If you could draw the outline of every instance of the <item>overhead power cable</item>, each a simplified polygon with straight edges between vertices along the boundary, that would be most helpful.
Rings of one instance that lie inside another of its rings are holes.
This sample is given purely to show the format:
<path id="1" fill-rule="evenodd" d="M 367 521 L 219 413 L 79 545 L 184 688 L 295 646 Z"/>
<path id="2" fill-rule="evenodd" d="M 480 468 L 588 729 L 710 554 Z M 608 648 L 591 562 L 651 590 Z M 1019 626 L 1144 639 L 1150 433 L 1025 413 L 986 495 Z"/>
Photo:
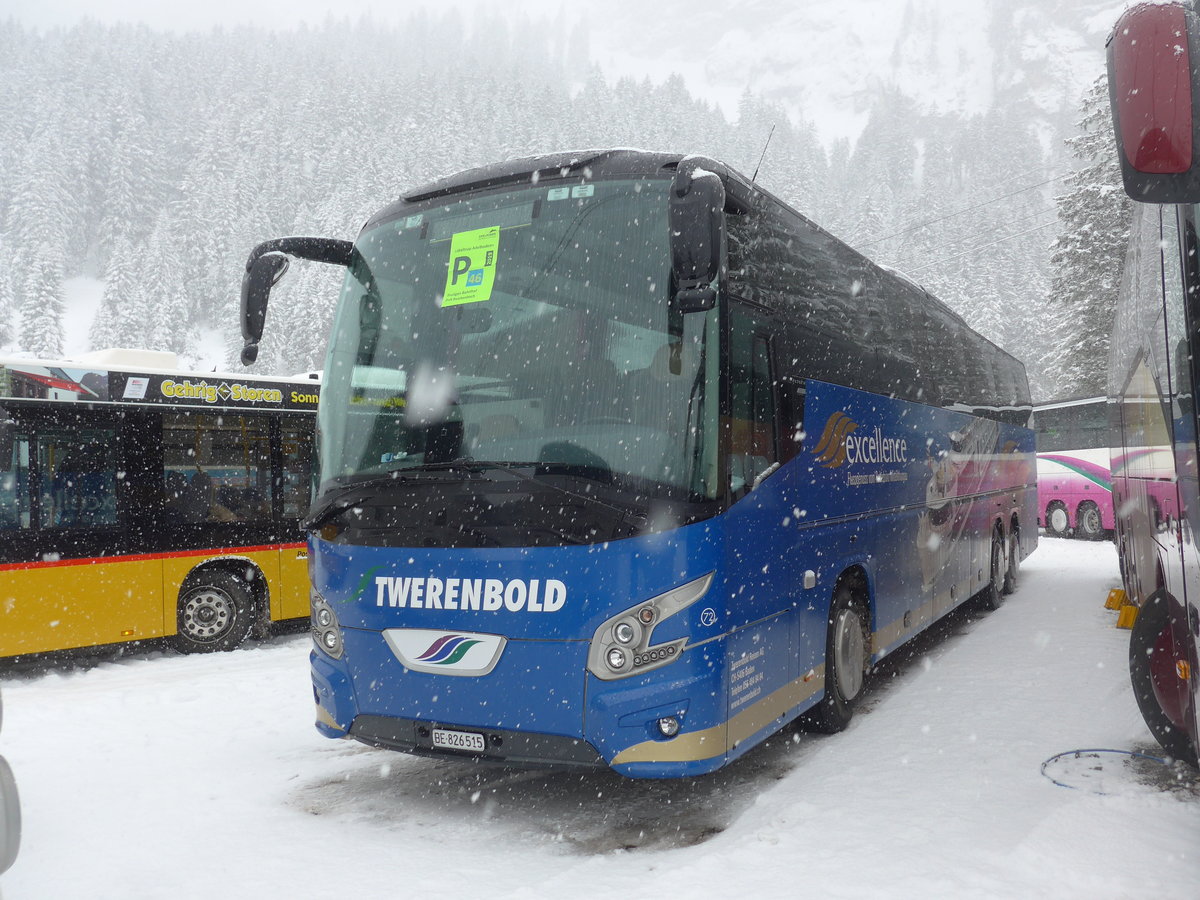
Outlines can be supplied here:
<path id="1" fill-rule="evenodd" d="M 943 242 L 931 249 L 948 253 L 959 249 L 954 245 L 963 245 L 968 241 L 979 240 L 980 232 L 968 232 L 958 237 Z M 1004 226 L 1009 227 L 1041 217 L 1047 214 L 1057 215 L 1058 209 L 1050 206 L 1044 206 L 1044 208 L 1034 211 L 1029 215 L 1016 218 L 1008 218 L 1003 222 Z M 888 265 L 899 266 L 903 263 L 888 263 Z M 930 253 L 926 252 L 924 256 L 928 257 Z"/>
<path id="2" fill-rule="evenodd" d="M 941 244 L 935 249 L 944 252 L 950 252 L 956 250 L 963 244 L 969 241 L 978 239 L 980 235 L 976 232 L 969 232 L 959 237 L 951 239 Z M 1004 221 L 1006 226 L 1013 226 L 1050 214 L 1057 214 L 1057 208 L 1044 208 L 1034 212 L 1029 215 Z M 898 268 L 903 268 L 906 263 L 901 262 L 888 263 Z"/>
<path id="3" fill-rule="evenodd" d="M 1055 220 L 999 239 L 967 250 L 960 253 L 907 270 L 900 270 L 911 273 L 957 259 L 1003 242 L 1058 224 L 1058 220 Z"/>
<path id="4" fill-rule="evenodd" d="M 930 220 L 910 225 L 882 237 L 856 245 L 858 249 L 876 244 L 919 228 L 926 227 L 976 210 L 1000 201 L 1069 177 L 1072 173 L 1065 173 L 1037 183 L 988 200 L 982 201 L 970 207 Z"/>

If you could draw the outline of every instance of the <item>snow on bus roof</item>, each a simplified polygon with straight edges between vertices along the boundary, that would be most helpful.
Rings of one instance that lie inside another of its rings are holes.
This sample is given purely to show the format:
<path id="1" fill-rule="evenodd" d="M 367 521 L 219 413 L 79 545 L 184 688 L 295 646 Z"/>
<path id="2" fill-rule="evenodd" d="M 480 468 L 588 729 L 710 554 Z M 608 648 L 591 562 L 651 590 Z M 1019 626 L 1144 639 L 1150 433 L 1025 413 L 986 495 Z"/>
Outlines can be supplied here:
<path id="1" fill-rule="evenodd" d="M 83 353 L 71 357 L 67 361 L 76 362 L 108 368 L 123 369 L 127 368 L 136 369 L 148 368 L 174 370 L 179 368 L 178 357 L 174 352 L 143 349 L 121 348 L 108 348 Z"/>
<path id="2" fill-rule="evenodd" d="M 7 367 L 19 369 L 28 375 L 31 369 L 61 370 L 67 373 L 88 370 L 126 372 L 142 375 L 167 375 L 282 383 L 294 383 L 298 381 L 319 382 L 320 378 L 312 372 L 290 375 L 238 372 L 214 369 L 207 370 L 179 365 L 177 355 L 171 352 L 123 348 L 112 348 L 107 350 L 92 351 L 61 358 L 45 358 L 19 352 L 0 355 L 0 368 Z"/>

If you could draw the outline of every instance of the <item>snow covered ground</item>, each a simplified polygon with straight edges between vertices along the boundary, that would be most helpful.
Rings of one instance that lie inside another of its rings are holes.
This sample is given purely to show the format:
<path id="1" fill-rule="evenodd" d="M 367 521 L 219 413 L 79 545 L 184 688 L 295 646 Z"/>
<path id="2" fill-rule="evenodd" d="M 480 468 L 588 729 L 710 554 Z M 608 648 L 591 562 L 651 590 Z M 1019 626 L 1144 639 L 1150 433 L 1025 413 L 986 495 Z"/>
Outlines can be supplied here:
<path id="1" fill-rule="evenodd" d="M 320 897 L 607 898 L 623 896 L 789 898 L 1108 898 L 1194 897 L 1200 894 L 1200 781 L 1148 762 L 1131 767 L 1114 755 L 1098 774 L 1090 760 L 1065 759 L 1051 771 L 1076 789 L 1058 786 L 1039 771 L 1044 759 L 1083 747 L 1158 752 L 1135 709 L 1125 667 L 1127 640 L 1102 602 L 1118 575 L 1113 546 L 1044 539 L 1023 570 L 1020 589 L 998 613 L 957 615 L 877 674 L 861 713 L 846 733 L 831 737 L 787 732 L 714 776 L 674 782 L 637 782 L 613 775 L 518 771 L 425 760 L 321 738 L 313 729 L 305 634 L 293 634 L 225 655 L 188 657 L 153 651 L 40 673 L 0 669 L 5 715 L 0 747 L 16 771 L 25 823 L 21 856 L 0 882 L 5 900 L 48 898 L 316 898 Z"/>

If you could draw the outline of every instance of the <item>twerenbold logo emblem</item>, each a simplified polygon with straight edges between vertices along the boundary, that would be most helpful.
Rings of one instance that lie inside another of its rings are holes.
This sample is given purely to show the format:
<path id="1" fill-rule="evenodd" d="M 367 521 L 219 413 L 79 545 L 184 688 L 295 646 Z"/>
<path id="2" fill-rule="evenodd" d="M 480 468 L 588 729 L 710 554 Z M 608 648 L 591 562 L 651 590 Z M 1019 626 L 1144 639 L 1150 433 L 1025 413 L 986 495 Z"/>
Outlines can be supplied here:
<path id="1" fill-rule="evenodd" d="M 462 635 L 449 634 L 438 639 L 426 650 L 420 655 L 415 657 L 415 661 L 431 665 L 442 665 L 449 666 L 458 663 L 472 647 L 482 642 Z"/>

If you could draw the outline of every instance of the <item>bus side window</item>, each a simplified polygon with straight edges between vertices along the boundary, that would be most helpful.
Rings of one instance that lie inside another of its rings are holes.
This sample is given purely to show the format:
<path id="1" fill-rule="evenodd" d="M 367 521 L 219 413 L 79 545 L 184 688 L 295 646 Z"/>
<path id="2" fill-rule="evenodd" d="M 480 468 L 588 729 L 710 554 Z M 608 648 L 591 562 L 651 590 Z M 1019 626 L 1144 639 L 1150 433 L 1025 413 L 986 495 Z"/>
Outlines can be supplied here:
<path id="1" fill-rule="evenodd" d="M 805 436 L 804 429 L 804 411 L 806 388 L 804 381 L 784 376 L 778 382 L 780 401 L 779 452 L 779 461 L 785 464 L 799 453 Z"/>
<path id="2" fill-rule="evenodd" d="M 283 514 L 284 520 L 295 520 L 306 514 L 311 500 L 314 436 L 315 423 L 309 416 L 301 420 L 284 420 L 281 427 L 283 466 L 283 483 L 282 488 Z"/>
<path id="3" fill-rule="evenodd" d="M 37 438 L 41 501 L 40 526 L 70 528 L 115 525 L 117 521 L 116 487 L 117 475 L 115 448 L 117 444 L 116 430 L 107 429 L 80 429 L 69 432 L 39 431 Z"/>
<path id="4" fill-rule="evenodd" d="M 752 322 L 735 313 L 732 317 L 730 384 L 731 416 L 729 427 L 729 463 L 730 491 L 736 494 L 751 487 L 758 476 L 777 461 L 775 402 L 768 340 L 764 334 L 753 331 Z"/>
<path id="5" fill-rule="evenodd" d="M 1179 408 L 1179 414 L 1175 415 L 1176 427 L 1184 426 L 1187 432 L 1193 430 L 1184 424 L 1191 416 L 1192 368 L 1188 347 L 1186 320 L 1187 296 L 1184 289 L 1182 266 L 1178 253 L 1179 239 L 1178 220 L 1165 210 L 1162 218 L 1163 278 L 1165 302 L 1166 345 L 1173 349 L 1161 368 L 1169 370 L 1171 380 L 1170 391 Z M 1194 239 L 1189 235 L 1189 241 L 1194 247 Z"/>
<path id="6" fill-rule="evenodd" d="M 31 511 L 29 489 L 29 436 L 18 432 L 14 437 L 11 449 L 11 458 L 5 461 L 6 465 L 0 466 L 0 530 L 15 529 L 29 529 L 31 525 Z"/>
<path id="7" fill-rule="evenodd" d="M 163 419 L 163 455 L 162 492 L 168 514 L 184 522 L 253 522 L 270 519 L 272 499 L 269 424 L 265 417 L 252 415 L 197 413 L 166 414 Z"/>

